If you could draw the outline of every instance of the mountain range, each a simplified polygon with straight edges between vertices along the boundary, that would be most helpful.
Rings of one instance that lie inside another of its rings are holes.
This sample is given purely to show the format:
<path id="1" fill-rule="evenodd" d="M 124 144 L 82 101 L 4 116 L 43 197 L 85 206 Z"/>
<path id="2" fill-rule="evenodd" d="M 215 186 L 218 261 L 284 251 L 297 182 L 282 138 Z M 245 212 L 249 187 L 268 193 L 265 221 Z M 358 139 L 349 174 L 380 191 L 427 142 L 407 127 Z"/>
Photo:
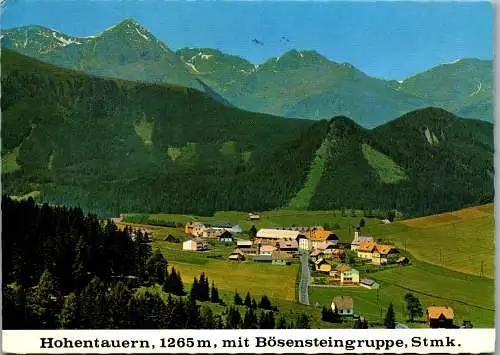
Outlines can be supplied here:
<path id="1" fill-rule="evenodd" d="M 133 19 L 127 19 L 95 36 L 82 38 L 71 36 L 39 26 L 28 26 L 4 30 L 2 34 L 2 46 L 34 58 L 63 67 L 84 71 L 89 74 L 144 82 L 174 84 L 197 89 L 206 93 L 215 100 L 247 110 L 279 116 L 313 119 L 326 119 L 339 115 L 349 116 L 363 127 L 373 128 L 409 111 L 430 106 L 443 108 L 463 117 L 493 122 L 492 97 L 493 68 L 491 60 L 465 59 L 441 65 L 401 81 L 389 81 L 370 77 L 350 64 L 333 62 L 315 51 L 292 50 L 258 65 L 239 57 L 208 48 L 184 48 L 174 52 Z"/>
<path id="2" fill-rule="evenodd" d="M 340 116 L 327 120 L 293 119 L 246 111 L 221 102 L 194 88 L 100 77 L 46 63 L 3 48 L 1 57 L 2 111 L 2 182 L 4 193 L 12 195 L 38 194 L 39 200 L 61 205 L 78 206 L 105 216 L 128 212 L 164 212 L 207 214 L 220 210 L 258 211 L 279 208 L 323 210 L 346 208 L 388 210 L 396 209 L 406 215 L 421 215 L 454 209 L 491 200 L 493 193 L 493 125 L 487 122 L 460 118 L 440 108 L 426 108 L 407 113 L 373 129 L 365 129 L 348 117 Z"/>

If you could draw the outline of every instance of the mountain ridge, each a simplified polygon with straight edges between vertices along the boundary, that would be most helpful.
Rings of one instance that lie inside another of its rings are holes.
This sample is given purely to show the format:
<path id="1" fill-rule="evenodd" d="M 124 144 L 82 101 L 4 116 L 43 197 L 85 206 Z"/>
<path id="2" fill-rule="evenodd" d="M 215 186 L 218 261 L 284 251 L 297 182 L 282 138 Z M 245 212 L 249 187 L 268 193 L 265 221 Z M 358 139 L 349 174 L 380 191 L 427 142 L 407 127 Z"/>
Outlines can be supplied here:
<path id="1" fill-rule="evenodd" d="M 137 81 L 173 84 L 195 88 L 205 92 L 221 102 L 252 111 L 281 116 L 314 119 L 325 119 L 338 115 L 349 115 L 366 128 L 370 128 L 410 111 L 429 106 L 437 106 L 464 117 L 493 122 L 492 93 L 492 61 L 467 58 L 450 63 L 440 65 L 402 80 L 385 80 L 371 77 L 349 63 L 337 63 L 312 50 L 289 50 L 258 65 L 240 57 L 209 48 L 181 48 L 175 52 L 137 22 L 130 18 L 119 22 L 97 35 L 84 38 L 72 37 L 34 27 L 33 41 L 29 42 L 30 48 L 22 47 L 26 40 L 26 30 L 4 30 L 2 44 L 7 47 L 38 59 L 69 68 L 81 70 L 93 75 L 110 76 Z M 36 35 L 37 31 L 42 31 L 45 35 Z"/>

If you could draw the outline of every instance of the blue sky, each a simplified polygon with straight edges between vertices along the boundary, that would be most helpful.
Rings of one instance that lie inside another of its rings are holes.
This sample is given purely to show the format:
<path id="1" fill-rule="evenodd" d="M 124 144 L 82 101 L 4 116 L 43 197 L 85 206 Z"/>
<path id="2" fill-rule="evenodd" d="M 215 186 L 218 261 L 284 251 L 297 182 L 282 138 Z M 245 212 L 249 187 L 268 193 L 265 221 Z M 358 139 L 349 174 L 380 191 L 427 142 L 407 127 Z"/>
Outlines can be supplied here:
<path id="1" fill-rule="evenodd" d="M 184 47 L 210 47 L 241 56 L 255 63 L 261 63 L 270 57 L 279 55 L 290 49 L 312 49 L 337 62 L 348 62 L 370 75 L 387 79 L 402 79 L 436 65 L 467 57 L 489 59 L 493 58 L 493 7 L 488 3 L 360 2 L 259 2 L 209 1 L 111 0 L 103 1 L 75 0 L 8 0 L 2 16 L 2 29 L 31 24 L 42 25 L 71 35 L 88 36 L 100 32 L 125 18 L 133 18 L 174 50 Z M 264 43 L 260 46 L 251 41 L 255 38 Z M 284 35 L 290 42 L 282 40 Z"/>

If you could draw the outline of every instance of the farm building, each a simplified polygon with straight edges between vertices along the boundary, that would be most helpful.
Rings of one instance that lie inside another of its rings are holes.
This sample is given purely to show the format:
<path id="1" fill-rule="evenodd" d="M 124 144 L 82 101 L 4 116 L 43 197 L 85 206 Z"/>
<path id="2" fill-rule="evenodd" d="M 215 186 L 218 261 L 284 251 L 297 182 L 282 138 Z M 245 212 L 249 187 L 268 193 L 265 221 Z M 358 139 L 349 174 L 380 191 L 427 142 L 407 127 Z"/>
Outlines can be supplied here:
<path id="1" fill-rule="evenodd" d="M 326 230 L 315 229 L 311 231 L 310 232 L 309 236 L 312 248 L 315 248 L 320 244 L 324 242 L 337 243 L 339 242 L 339 238 L 333 232 Z"/>
<path id="2" fill-rule="evenodd" d="M 197 251 L 201 251 L 208 250 L 208 245 L 206 242 L 198 240 L 187 240 L 183 242 L 183 250 Z"/>
<path id="3" fill-rule="evenodd" d="M 358 258 L 371 260 L 376 247 L 376 244 L 373 242 L 363 242 L 356 248 Z"/>
<path id="4" fill-rule="evenodd" d="M 211 239 L 219 238 L 223 231 L 218 229 L 210 228 L 206 228 L 202 233 L 201 237 Z"/>
<path id="5" fill-rule="evenodd" d="M 223 230 L 228 231 L 234 234 L 241 233 L 242 233 L 242 229 L 238 224 L 226 223 L 212 223 L 206 226 L 213 229 Z"/>
<path id="6" fill-rule="evenodd" d="M 445 306 L 429 306 L 426 311 L 426 320 L 431 328 L 449 328 L 453 327 L 453 323 L 454 313 L 451 307 Z"/>
<path id="7" fill-rule="evenodd" d="M 298 250 L 298 242 L 295 240 L 279 240 L 278 243 L 278 247 L 280 251 L 282 251 L 290 253 L 296 253 Z"/>
<path id="8" fill-rule="evenodd" d="M 248 216 L 249 220 L 253 221 L 258 220 L 260 220 L 260 216 L 257 214 L 252 213 L 248 213 Z"/>
<path id="9" fill-rule="evenodd" d="M 292 258 L 288 253 L 277 250 L 275 251 L 273 251 L 271 256 L 272 258 L 272 264 L 279 265 L 289 265 L 290 263 L 290 259 Z"/>
<path id="10" fill-rule="evenodd" d="M 170 234 L 162 240 L 172 243 L 178 243 L 180 242 L 179 238 L 175 237 L 171 234 Z"/>
<path id="11" fill-rule="evenodd" d="M 343 296 L 338 296 L 334 297 L 331 303 L 331 308 L 333 312 L 337 311 L 339 315 L 347 316 L 354 315 L 353 300 L 351 297 Z"/>
<path id="12" fill-rule="evenodd" d="M 401 265 L 406 265 L 410 264 L 410 260 L 405 256 L 401 256 L 396 260 L 396 264 L 397 263 Z"/>
<path id="13" fill-rule="evenodd" d="M 243 249 L 246 248 L 251 248 L 252 246 L 252 242 L 247 240 L 238 240 L 237 243 L 237 248 Z"/>
<path id="14" fill-rule="evenodd" d="M 362 279 L 359 284 L 360 284 L 360 286 L 370 289 L 377 289 L 380 287 L 379 285 L 375 280 L 371 279 Z"/>
<path id="15" fill-rule="evenodd" d="M 268 244 L 275 245 L 277 241 L 282 240 L 292 241 L 297 241 L 297 239 L 301 234 L 301 232 L 297 231 L 284 230 L 278 229 L 260 229 L 257 233 L 256 238 L 258 238 L 262 244 Z"/>
<path id="16" fill-rule="evenodd" d="M 276 249 L 276 247 L 269 245 L 264 245 L 260 247 L 259 251 L 259 255 L 264 256 L 271 256 L 273 251 L 277 250 Z"/>
<path id="17" fill-rule="evenodd" d="M 227 231 L 224 231 L 223 233 L 218 236 L 219 242 L 228 243 L 230 243 L 234 242 L 234 238 L 231 232 Z"/>
<path id="18" fill-rule="evenodd" d="M 372 255 L 372 263 L 375 265 L 379 265 L 390 264 L 395 263 L 398 259 L 400 255 L 397 249 L 390 245 L 376 245 Z"/>
<path id="19" fill-rule="evenodd" d="M 271 255 L 258 255 L 253 257 L 253 261 L 258 262 L 272 262 L 272 260 L 273 260 Z"/>
<path id="20" fill-rule="evenodd" d="M 351 250 L 357 251 L 359 248 L 361 244 L 370 242 L 371 243 L 375 242 L 374 241 L 373 237 L 364 236 L 360 236 L 359 233 L 359 231 L 355 231 L 355 235 L 353 240 L 351 243 Z"/>
<path id="21" fill-rule="evenodd" d="M 391 224 L 390 220 L 386 219 L 384 219 L 380 221 L 382 222 L 380 223 L 385 224 Z"/>
<path id="22" fill-rule="evenodd" d="M 245 255 L 238 250 L 235 250 L 228 258 L 229 260 L 234 261 L 245 261 L 246 258 Z"/>

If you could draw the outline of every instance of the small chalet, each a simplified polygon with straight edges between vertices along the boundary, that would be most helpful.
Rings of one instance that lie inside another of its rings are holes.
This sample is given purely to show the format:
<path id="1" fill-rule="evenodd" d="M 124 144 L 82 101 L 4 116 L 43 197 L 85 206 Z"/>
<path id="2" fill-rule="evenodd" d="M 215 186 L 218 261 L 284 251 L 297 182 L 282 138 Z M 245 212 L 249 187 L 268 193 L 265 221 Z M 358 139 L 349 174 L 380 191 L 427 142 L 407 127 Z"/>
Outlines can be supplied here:
<path id="1" fill-rule="evenodd" d="M 180 242 L 179 238 L 175 237 L 171 234 L 170 234 L 162 240 L 172 243 L 178 243 Z"/>
<path id="2" fill-rule="evenodd" d="M 353 303 L 353 299 L 351 297 L 343 296 L 337 296 L 335 297 L 334 297 L 331 303 L 331 308 L 333 312 L 337 311 L 339 315 L 348 316 L 354 315 Z"/>
<path id="3" fill-rule="evenodd" d="M 453 328 L 453 323 L 454 313 L 451 307 L 445 306 L 429 306 L 426 311 L 426 320 L 431 328 Z"/>
<path id="4" fill-rule="evenodd" d="M 224 231 L 228 231 L 234 234 L 241 233 L 242 233 L 242 229 L 238 224 L 226 223 L 211 223 L 211 224 L 207 226 L 207 227 Z"/>
<path id="5" fill-rule="evenodd" d="M 275 252 L 276 248 L 276 247 L 269 245 L 264 245 L 260 247 L 259 251 L 259 255 L 264 256 L 271 256 L 274 250 Z"/>
<path id="6" fill-rule="evenodd" d="M 219 242 L 226 243 L 230 243 L 234 242 L 234 238 L 231 232 L 227 231 L 224 231 L 223 233 L 219 235 Z"/>
<path id="7" fill-rule="evenodd" d="M 319 244 L 326 242 L 332 243 L 335 244 L 339 242 L 339 239 L 336 234 L 335 234 L 331 231 L 320 229 L 314 229 L 310 231 L 310 240 L 311 246 L 312 248 L 316 248 Z"/>
<path id="8" fill-rule="evenodd" d="M 314 249 L 310 254 L 310 257 L 312 261 L 314 261 L 318 260 L 318 259 L 323 257 L 324 254 L 323 251 Z"/>
<path id="9" fill-rule="evenodd" d="M 292 254 L 297 252 L 298 250 L 298 244 L 296 240 L 279 240 L 278 242 L 278 246 L 279 250 L 285 252 L 290 253 Z"/>
<path id="10" fill-rule="evenodd" d="M 271 229 L 267 228 L 265 229 L 260 229 L 257 233 L 256 237 L 260 242 L 262 244 L 275 245 L 281 241 L 286 241 L 293 242 L 297 243 L 297 249 L 298 247 L 298 243 L 297 241 L 299 236 L 304 234 L 298 231 L 285 230 L 279 229 Z"/>
<path id="11" fill-rule="evenodd" d="M 252 242 L 248 240 L 238 240 L 237 243 L 237 248 L 244 249 L 253 247 L 252 246 Z"/>
<path id="12" fill-rule="evenodd" d="M 372 264 L 377 265 L 391 264 L 396 262 L 400 256 L 399 251 L 394 247 L 390 245 L 381 245 L 377 244 L 372 254 Z"/>
<path id="13" fill-rule="evenodd" d="M 258 255 L 251 258 L 256 262 L 272 262 L 272 260 L 273 260 L 271 255 Z"/>
<path id="14" fill-rule="evenodd" d="M 202 236 L 203 238 L 212 239 L 219 238 L 223 231 L 222 231 L 218 229 L 211 228 L 207 228 L 202 232 Z"/>
<path id="15" fill-rule="evenodd" d="M 231 255 L 230 255 L 228 259 L 232 261 L 245 261 L 245 256 L 240 250 L 236 249 L 236 251 L 235 249 Z"/>
<path id="16" fill-rule="evenodd" d="M 258 220 L 260 220 L 260 216 L 257 214 L 252 213 L 248 213 L 248 216 L 249 220 L 253 221 Z"/>
<path id="17" fill-rule="evenodd" d="M 331 265 L 324 260 L 323 258 L 320 258 L 315 261 L 315 267 L 316 271 L 327 273 L 330 273 L 331 269 Z"/>
<path id="18" fill-rule="evenodd" d="M 374 252 L 375 252 L 376 244 L 373 242 L 362 242 L 357 248 L 357 254 L 358 258 L 371 260 Z"/>
<path id="19" fill-rule="evenodd" d="M 375 280 L 366 278 L 367 279 L 362 279 L 359 284 L 360 284 L 360 286 L 370 289 L 377 289 L 380 287 L 378 283 Z"/>
<path id="20" fill-rule="evenodd" d="M 292 257 L 287 253 L 282 251 L 276 250 L 274 251 L 273 251 L 271 256 L 272 260 L 272 264 L 279 265 L 290 265 L 290 260 Z"/>
<path id="21" fill-rule="evenodd" d="M 195 222 L 186 223 L 184 233 L 188 235 L 198 236 L 202 236 L 203 232 L 206 228 L 206 227 L 203 223 L 195 221 Z"/>
<path id="22" fill-rule="evenodd" d="M 199 240 L 187 240 L 183 242 L 183 250 L 196 251 L 201 251 L 208 250 L 208 245 L 206 242 Z"/>

